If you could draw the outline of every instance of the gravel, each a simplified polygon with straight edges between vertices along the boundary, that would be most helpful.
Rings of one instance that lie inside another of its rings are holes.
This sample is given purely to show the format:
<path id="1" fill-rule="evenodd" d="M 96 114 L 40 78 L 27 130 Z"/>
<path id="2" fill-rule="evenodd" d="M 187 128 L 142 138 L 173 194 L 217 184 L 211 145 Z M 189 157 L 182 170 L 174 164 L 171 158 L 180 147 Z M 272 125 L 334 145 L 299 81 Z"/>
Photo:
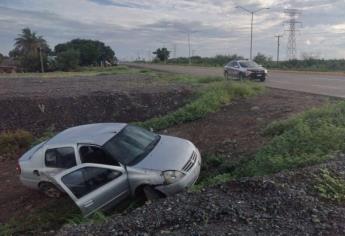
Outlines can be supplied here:
<path id="1" fill-rule="evenodd" d="M 198 192 L 187 192 L 154 202 L 150 202 L 126 214 L 117 214 L 110 217 L 106 222 L 99 224 L 86 224 L 75 226 L 64 226 L 57 234 L 61 236 L 70 235 L 206 235 L 345 235 L 345 210 L 344 206 L 320 200 L 312 187 L 316 176 L 322 167 L 338 173 L 345 173 L 345 159 L 341 158 L 321 165 L 310 167 L 296 171 L 284 172 L 272 176 L 245 178 L 209 188 Z"/>

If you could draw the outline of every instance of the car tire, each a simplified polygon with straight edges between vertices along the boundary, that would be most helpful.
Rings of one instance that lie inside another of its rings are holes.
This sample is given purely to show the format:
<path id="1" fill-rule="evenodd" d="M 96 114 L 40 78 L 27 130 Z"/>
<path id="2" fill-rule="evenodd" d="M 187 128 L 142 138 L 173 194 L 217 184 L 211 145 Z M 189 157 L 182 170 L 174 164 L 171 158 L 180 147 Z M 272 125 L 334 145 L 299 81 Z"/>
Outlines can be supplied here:
<path id="1" fill-rule="evenodd" d="M 261 80 L 259 81 L 263 82 L 267 79 L 264 77 L 263 77 L 259 79 Z"/>
<path id="2" fill-rule="evenodd" d="M 44 182 L 39 185 L 39 188 L 47 197 L 52 198 L 60 198 L 62 195 L 62 193 L 54 184 L 46 182 Z"/>
<path id="3" fill-rule="evenodd" d="M 164 195 L 160 192 L 154 189 L 153 187 L 149 186 L 145 186 L 143 189 L 144 195 L 145 193 L 146 200 L 150 200 L 151 201 L 159 199 L 164 197 Z"/>

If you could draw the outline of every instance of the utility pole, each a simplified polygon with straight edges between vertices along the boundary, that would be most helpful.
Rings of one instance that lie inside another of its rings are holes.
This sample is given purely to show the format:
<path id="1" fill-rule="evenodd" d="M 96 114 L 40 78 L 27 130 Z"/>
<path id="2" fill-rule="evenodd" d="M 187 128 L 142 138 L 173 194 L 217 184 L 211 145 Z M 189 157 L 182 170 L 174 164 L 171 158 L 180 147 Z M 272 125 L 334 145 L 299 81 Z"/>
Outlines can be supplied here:
<path id="1" fill-rule="evenodd" d="M 297 20 L 300 15 L 301 15 L 301 11 L 300 11 L 296 9 L 287 9 L 284 11 L 290 18 L 288 21 L 284 22 L 284 25 L 287 24 L 289 28 L 286 30 L 285 31 L 289 32 L 289 35 L 287 49 L 288 59 L 293 60 L 291 59 L 296 59 L 297 52 L 296 35 L 296 29 L 298 25 L 302 25 L 302 22 L 298 21 Z"/>
<path id="2" fill-rule="evenodd" d="M 41 73 L 44 73 L 44 68 L 43 59 L 42 52 L 42 48 L 43 47 L 39 46 L 39 51 L 40 59 L 41 69 Z"/>
<path id="3" fill-rule="evenodd" d="M 254 11 L 251 11 L 241 6 L 236 6 L 236 8 L 241 9 L 249 13 L 250 15 L 251 13 L 251 32 L 250 49 L 250 58 L 252 61 L 253 57 L 253 30 L 254 18 L 254 14 L 260 11 L 264 10 L 268 10 L 271 8 L 261 8 Z"/>
<path id="4" fill-rule="evenodd" d="M 175 44 L 177 43 L 173 44 L 173 57 L 176 58 L 177 58 L 177 44 Z"/>
<path id="5" fill-rule="evenodd" d="M 190 35 L 190 31 L 188 31 L 188 44 L 189 58 L 189 65 L 191 65 L 191 50 Z"/>
<path id="6" fill-rule="evenodd" d="M 280 49 L 280 38 L 284 37 L 282 36 L 284 35 L 277 35 L 275 36 L 277 39 L 277 65 L 279 63 Z"/>

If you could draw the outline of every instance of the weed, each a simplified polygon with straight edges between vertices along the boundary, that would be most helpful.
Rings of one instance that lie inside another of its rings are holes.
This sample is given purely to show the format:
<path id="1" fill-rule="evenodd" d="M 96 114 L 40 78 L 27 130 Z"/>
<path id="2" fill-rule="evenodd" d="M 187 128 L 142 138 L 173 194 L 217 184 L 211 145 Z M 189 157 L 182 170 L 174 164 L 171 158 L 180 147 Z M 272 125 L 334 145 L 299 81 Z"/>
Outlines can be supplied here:
<path id="1" fill-rule="evenodd" d="M 318 193 L 321 198 L 339 203 L 345 201 L 345 180 L 335 176 L 330 171 L 326 169 L 322 169 L 321 172 L 320 177 L 317 177 L 317 183 L 314 187 L 315 189 Z"/>
<path id="2" fill-rule="evenodd" d="M 12 132 L 8 131 L 0 133 L 0 155 L 11 155 L 16 154 L 21 150 L 26 148 L 30 146 L 33 141 L 33 136 L 30 132 L 22 130 L 16 130 Z"/>
<path id="3" fill-rule="evenodd" d="M 0 235 L 35 235 L 47 231 L 59 229 L 63 224 L 68 223 L 70 219 L 76 218 L 79 214 L 79 210 L 77 209 L 72 201 L 66 198 L 67 199 L 61 199 L 51 202 L 42 208 L 33 210 L 34 211 L 29 214 L 15 217 L 11 218 L 8 222 L 0 227 Z"/>
<path id="4" fill-rule="evenodd" d="M 252 83 L 241 83 L 218 82 L 210 84 L 206 89 L 200 91 L 197 98 L 186 105 L 182 107 L 176 111 L 164 116 L 151 119 L 144 122 L 136 123 L 140 126 L 147 128 L 151 128 L 155 130 L 160 130 L 169 127 L 173 125 L 184 123 L 196 120 L 205 117 L 207 114 L 218 111 L 222 106 L 227 104 L 235 97 L 245 97 L 254 95 L 263 90 L 263 87 L 256 85 Z"/>
<path id="5" fill-rule="evenodd" d="M 332 154 L 339 151 L 345 151 L 345 144 L 343 141 L 345 138 L 345 101 L 340 103 L 326 106 L 318 109 L 313 109 L 288 120 L 279 122 L 274 122 L 265 129 L 263 134 L 272 137 L 270 143 L 261 149 L 256 155 L 254 160 L 250 161 L 240 168 L 238 168 L 236 175 L 241 176 L 266 175 L 288 169 L 310 165 L 319 163 L 325 160 L 332 158 Z"/>

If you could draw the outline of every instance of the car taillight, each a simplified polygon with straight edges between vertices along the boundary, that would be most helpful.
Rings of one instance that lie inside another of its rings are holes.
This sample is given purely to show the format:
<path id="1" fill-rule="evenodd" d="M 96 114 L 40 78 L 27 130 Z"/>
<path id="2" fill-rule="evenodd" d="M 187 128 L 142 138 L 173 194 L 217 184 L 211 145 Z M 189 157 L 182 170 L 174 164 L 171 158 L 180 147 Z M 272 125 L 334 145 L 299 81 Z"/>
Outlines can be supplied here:
<path id="1" fill-rule="evenodd" d="M 21 168 L 19 164 L 20 163 L 17 163 L 16 168 L 17 173 L 20 175 L 21 173 Z"/>

